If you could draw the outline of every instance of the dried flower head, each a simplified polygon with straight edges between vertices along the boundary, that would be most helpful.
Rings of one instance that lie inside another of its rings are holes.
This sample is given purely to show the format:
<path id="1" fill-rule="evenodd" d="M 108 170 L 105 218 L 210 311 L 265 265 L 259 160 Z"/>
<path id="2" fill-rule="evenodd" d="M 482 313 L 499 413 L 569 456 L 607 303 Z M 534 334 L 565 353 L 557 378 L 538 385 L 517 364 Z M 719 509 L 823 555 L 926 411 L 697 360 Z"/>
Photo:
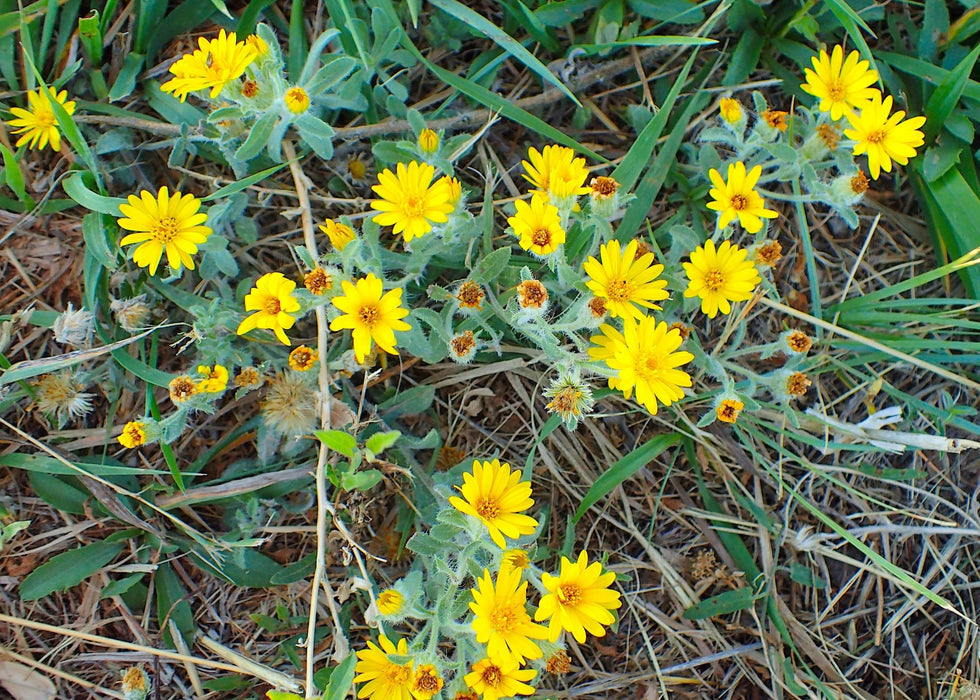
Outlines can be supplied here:
<path id="1" fill-rule="evenodd" d="M 719 563 L 714 552 L 710 549 L 703 549 L 695 556 L 691 566 L 691 573 L 695 581 L 701 581 L 707 579 L 712 578 L 719 567 Z"/>
<path id="2" fill-rule="evenodd" d="M 247 366 L 240 369 L 234 380 L 236 387 L 249 391 L 259 388 L 264 382 L 264 378 L 260 371 L 256 368 L 251 366 Z"/>
<path id="3" fill-rule="evenodd" d="M 754 258 L 756 265 L 772 267 L 782 258 L 782 248 L 780 243 L 774 240 L 766 242 L 756 248 Z"/>
<path id="4" fill-rule="evenodd" d="M 607 303 L 605 298 L 596 296 L 589 301 L 587 305 L 591 314 L 595 320 L 602 320 L 607 316 L 608 312 Z"/>
<path id="5" fill-rule="evenodd" d="M 589 184 L 591 189 L 590 196 L 593 200 L 605 200 L 613 197 L 619 189 L 620 185 L 614 178 L 606 176 L 597 176 L 591 180 Z"/>
<path id="6" fill-rule="evenodd" d="M 300 114 L 308 110 L 310 106 L 310 99 L 308 93 L 301 87 L 296 86 L 288 89 L 284 96 L 284 101 L 289 111 L 295 114 Z"/>
<path id="7" fill-rule="evenodd" d="M 805 395 L 813 382 L 802 372 L 794 372 L 787 378 L 785 387 L 786 393 L 793 397 L 801 397 Z"/>
<path id="8" fill-rule="evenodd" d="M 62 426 L 67 420 L 83 417 L 92 410 L 91 398 L 95 395 L 83 391 L 85 385 L 78 375 L 69 370 L 63 370 L 56 373 L 43 375 L 33 384 L 36 393 L 35 402 L 37 409 L 44 413 L 55 417 Z"/>
<path id="9" fill-rule="evenodd" d="M 480 700 L 480 696 L 475 692 L 470 692 L 458 691 L 454 696 L 453 700 Z"/>
<path id="10" fill-rule="evenodd" d="M 440 142 L 438 134 L 431 129 L 425 128 L 420 133 L 418 137 L 418 146 L 422 154 L 427 155 L 431 155 L 437 152 L 439 148 Z"/>
<path id="11" fill-rule="evenodd" d="M 862 170 L 859 170 L 856 175 L 851 178 L 849 182 L 851 191 L 856 195 L 862 195 L 869 189 L 870 181 Z"/>
<path id="12" fill-rule="evenodd" d="M 739 414 L 744 407 L 744 403 L 736 399 L 730 398 L 724 398 L 716 406 L 716 411 L 717 419 L 724 422 L 732 424 L 736 423 Z"/>
<path id="13" fill-rule="evenodd" d="M 545 406 L 549 412 L 559 415 L 565 424 L 571 429 L 575 428 L 579 419 L 590 413 L 595 403 L 590 388 L 580 378 L 577 372 L 563 370 L 542 395 L 552 400 Z"/>
<path id="14" fill-rule="evenodd" d="M 546 667 L 547 672 L 553 675 L 565 675 L 569 673 L 571 669 L 571 660 L 565 649 L 560 649 L 547 658 Z"/>
<path id="15" fill-rule="evenodd" d="M 785 132 L 787 128 L 786 118 L 788 114 L 787 112 L 778 110 L 766 109 L 762 114 L 763 119 L 767 122 L 769 126 L 781 132 Z"/>
<path id="16" fill-rule="evenodd" d="M 686 340 L 690 337 L 691 333 L 691 327 L 683 323 L 679 322 L 672 322 L 668 327 L 668 331 L 675 330 L 679 332 L 682 341 Z"/>
<path id="17" fill-rule="evenodd" d="M 733 125 L 741 121 L 743 115 L 743 111 L 740 103 L 735 98 L 725 97 L 720 100 L 719 107 L 719 111 L 722 118 L 726 123 Z"/>
<path id="18" fill-rule="evenodd" d="M 278 434 L 291 437 L 312 433 L 316 426 L 316 409 L 315 392 L 302 373 L 292 372 L 288 373 L 279 373 L 269 381 L 269 387 L 261 407 L 262 416 L 269 428 Z"/>
<path id="19" fill-rule="evenodd" d="M 323 295 L 327 291 L 331 290 L 333 286 L 333 277 L 322 268 L 317 267 L 304 276 L 304 287 L 311 293 L 317 296 Z"/>
<path id="20" fill-rule="evenodd" d="M 313 368 L 319 359 L 319 355 L 317 351 L 305 345 L 301 345 L 290 352 L 288 359 L 288 363 L 290 368 L 297 371 L 307 371 Z"/>
<path id="21" fill-rule="evenodd" d="M 146 423 L 139 421 L 131 421 L 125 425 L 122 432 L 118 437 L 118 442 L 127 448 L 134 448 L 145 444 L 147 439 L 146 430 Z"/>
<path id="22" fill-rule="evenodd" d="M 449 342 L 450 356 L 454 361 L 463 364 L 470 362 L 473 358 L 477 350 L 477 343 L 471 330 L 467 330 L 454 336 Z"/>
<path id="23" fill-rule="evenodd" d="M 478 311 L 482 309 L 482 305 L 485 295 L 480 285 L 470 280 L 465 280 L 459 287 L 455 296 L 460 310 L 469 311 Z"/>
<path id="24" fill-rule="evenodd" d="M 174 405 L 179 405 L 190 399 L 197 391 L 197 382 L 191 377 L 187 375 L 181 375 L 171 380 L 168 386 L 170 399 Z"/>
<path id="25" fill-rule="evenodd" d="M 813 342 L 811 338 L 805 333 L 799 330 L 792 330 L 783 333 L 783 339 L 790 353 L 796 355 L 802 355 L 807 353 L 812 346 Z"/>
<path id="26" fill-rule="evenodd" d="M 142 330 L 150 314 L 150 307 L 146 302 L 147 294 L 141 294 L 133 298 L 122 300 L 112 300 L 110 308 L 115 315 L 117 323 L 125 330 L 132 333 Z"/>
<path id="27" fill-rule="evenodd" d="M 71 345 L 75 347 L 82 347 L 86 345 L 94 329 L 94 315 L 84 309 L 74 309 L 70 301 L 66 310 L 56 318 L 52 326 L 54 337 L 58 343 Z"/>
<path id="28" fill-rule="evenodd" d="M 829 150 L 832 151 L 836 150 L 840 142 L 841 134 L 834 127 L 829 124 L 822 124 L 817 126 L 816 132 Z"/>
<path id="29" fill-rule="evenodd" d="M 543 283 L 537 280 L 532 279 L 523 281 L 516 286 L 519 303 L 522 308 L 543 309 L 548 301 L 548 293 Z"/>
<path id="30" fill-rule="evenodd" d="M 259 92 L 259 85 L 255 80 L 247 79 L 241 84 L 241 91 L 242 97 L 249 99 L 256 97 Z"/>
<path id="31" fill-rule="evenodd" d="M 135 666 L 127 669 L 123 674 L 121 682 L 121 689 L 126 700 L 144 700 L 150 689 L 150 679 L 142 666 Z"/>

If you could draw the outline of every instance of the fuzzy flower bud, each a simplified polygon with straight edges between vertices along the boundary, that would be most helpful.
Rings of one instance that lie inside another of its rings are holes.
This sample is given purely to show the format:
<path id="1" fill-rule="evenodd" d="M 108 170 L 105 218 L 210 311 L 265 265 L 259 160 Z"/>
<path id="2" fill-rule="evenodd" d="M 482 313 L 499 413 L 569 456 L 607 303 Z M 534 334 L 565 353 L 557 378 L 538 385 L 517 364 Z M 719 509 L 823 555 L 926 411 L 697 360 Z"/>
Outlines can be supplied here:
<path id="1" fill-rule="evenodd" d="M 440 138 L 433 130 L 426 128 L 421 131 L 418 137 L 418 146 L 422 154 L 426 156 L 430 156 L 434 154 L 438 151 L 440 143 Z"/>

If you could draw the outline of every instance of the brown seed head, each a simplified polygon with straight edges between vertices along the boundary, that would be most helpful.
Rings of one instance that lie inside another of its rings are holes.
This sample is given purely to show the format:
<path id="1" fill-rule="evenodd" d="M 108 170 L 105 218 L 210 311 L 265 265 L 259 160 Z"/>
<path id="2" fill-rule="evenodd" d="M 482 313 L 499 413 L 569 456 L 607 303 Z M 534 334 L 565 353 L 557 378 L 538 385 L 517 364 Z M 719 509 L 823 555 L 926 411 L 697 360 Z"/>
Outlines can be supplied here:
<path id="1" fill-rule="evenodd" d="M 174 378 L 169 384 L 169 394 L 172 403 L 176 405 L 184 402 L 191 398 L 196 392 L 196 382 L 189 376 L 184 375 Z"/>
<path id="2" fill-rule="evenodd" d="M 257 82 L 253 80 L 246 80 L 242 83 L 241 90 L 242 96 L 246 98 L 254 98 L 259 92 L 259 86 Z"/>
<path id="3" fill-rule="evenodd" d="M 323 294 L 333 287 L 333 277 L 322 268 L 317 267 L 304 276 L 304 284 L 307 290 L 313 294 L 318 296 Z"/>
<path id="4" fill-rule="evenodd" d="M 769 241 L 758 247 L 755 253 L 755 261 L 757 265 L 772 267 L 782 258 L 782 251 L 781 244 L 777 241 Z"/>
<path id="5" fill-rule="evenodd" d="M 476 342 L 472 331 L 467 330 L 453 337 L 450 342 L 450 348 L 457 359 L 469 359 L 475 351 L 476 347 Z"/>
<path id="6" fill-rule="evenodd" d="M 590 196 L 594 199 L 602 200 L 611 198 L 617 191 L 619 187 L 619 183 L 614 178 L 605 176 L 599 176 L 592 179 L 590 182 L 591 191 Z"/>
<path id="7" fill-rule="evenodd" d="M 762 116 L 771 127 L 783 132 L 787 131 L 787 124 L 785 119 L 788 113 L 784 111 L 774 110 L 769 109 L 763 112 Z"/>
<path id="8" fill-rule="evenodd" d="M 254 367 L 249 366 L 242 368 L 236 376 L 234 382 L 237 387 L 249 390 L 255 389 L 260 387 L 264 381 L 262 376 L 258 370 Z"/>
<path id="9" fill-rule="evenodd" d="M 804 332 L 798 330 L 794 330 L 786 336 L 786 342 L 790 350 L 797 354 L 804 354 L 808 352 L 812 346 L 812 339 Z"/>
<path id="10" fill-rule="evenodd" d="M 541 309 L 548 300 L 548 293 L 546 288 L 540 281 L 531 279 L 524 281 L 517 285 L 520 307 L 527 308 Z"/>
<path id="11" fill-rule="evenodd" d="M 789 376 L 786 382 L 786 391 L 790 396 L 801 397 L 805 395 L 809 387 L 812 383 L 810 379 L 802 372 L 795 372 Z"/>
<path id="12" fill-rule="evenodd" d="M 862 194 L 868 190 L 870 185 L 870 182 L 864 172 L 859 170 L 857 174 L 850 179 L 850 185 L 852 192 L 856 195 Z"/>
<path id="13" fill-rule="evenodd" d="M 569 656 L 565 650 L 561 649 L 550 656 L 546 663 L 546 670 L 553 675 L 564 675 L 570 672 L 571 668 L 571 661 Z"/>

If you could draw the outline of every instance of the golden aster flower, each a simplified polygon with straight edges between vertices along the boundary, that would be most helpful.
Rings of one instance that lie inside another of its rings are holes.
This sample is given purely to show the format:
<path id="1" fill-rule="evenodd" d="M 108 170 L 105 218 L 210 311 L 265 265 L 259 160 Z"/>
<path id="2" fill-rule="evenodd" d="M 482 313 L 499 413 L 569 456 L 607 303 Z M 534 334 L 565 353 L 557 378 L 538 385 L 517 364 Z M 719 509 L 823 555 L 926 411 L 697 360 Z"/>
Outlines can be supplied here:
<path id="1" fill-rule="evenodd" d="M 535 186 L 537 193 L 561 199 L 589 193 L 589 189 L 584 184 L 589 175 L 584 158 L 576 158 L 573 149 L 558 145 L 547 145 L 540 153 L 532 146 L 528 152 L 528 160 L 522 161 L 525 172 L 524 178 Z"/>
<path id="2" fill-rule="evenodd" d="M 289 437 L 307 435 L 316 428 L 317 408 L 315 398 L 315 391 L 303 373 L 290 372 L 278 374 L 269 381 L 268 391 L 261 405 L 261 412 L 266 425 L 276 434 Z"/>
<path id="3" fill-rule="evenodd" d="M 190 399 L 197 391 L 197 384 L 192 377 L 186 375 L 182 375 L 172 379 L 168 386 L 170 399 L 175 406 L 183 403 Z"/>
<path id="4" fill-rule="evenodd" d="M 248 46 L 254 49 L 257 57 L 262 57 L 269 53 L 269 46 L 260 36 L 252 34 L 245 38 L 245 42 Z"/>
<path id="5" fill-rule="evenodd" d="M 627 317 L 638 319 L 643 313 L 638 307 L 659 310 L 663 308 L 653 302 L 667 299 L 669 295 L 666 290 L 667 280 L 657 279 L 664 269 L 663 265 L 654 264 L 654 255 L 648 254 L 636 259 L 638 243 L 632 240 L 623 251 L 618 241 L 612 240 L 600 247 L 600 261 L 591 256 L 582 266 L 589 278 L 585 285 L 597 296 L 606 299 L 606 308 L 613 317 Z"/>
<path id="6" fill-rule="evenodd" d="M 738 122 L 742 119 L 742 110 L 741 105 L 735 98 L 725 97 L 720 100 L 719 107 L 720 114 L 723 120 L 729 124 L 734 124 Z"/>
<path id="7" fill-rule="evenodd" d="M 433 130 L 426 128 L 421 131 L 418 137 L 418 146 L 423 155 L 432 155 L 439 149 L 440 141 L 438 134 Z"/>
<path id="8" fill-rule="evenodd" d="M 670 329 L 667 323 L 644 316 L 637 323 L 631 319 L 624 319 L 623 343 L 612 343 L 613 357 L 606 359 L 606 364 L 618 372 L 616 386 L 628 400 L 635 388 L 637 401 L 655 415 L 657 411 L 658 402 L 666 406 L 683 398 L 682 387 L 692 387 L 691 375 L 677 368 L 695 358 L 690 352 L 676 350 L 683 343 L 680 332 L 675 329 Z"/>
<path id="9" fill-rule="evenodd" d="M 208 215 L 199 211 L 202 202 L 193 195 L 176 192 L 171 196 L 167 187 L 161 187 L 156 197 L 149 191 L 143 189 L 139 195 L 129 195 L 128 202 L 118 205 L 123 218 L 118 219 L 119 227 L 132 232 L 122 238 L 119 245 L 139 244 L 134 250 L 133 259 L 139 267 L 148 268 L 149 275 L 155 275 L 164 252 L 171 270 L 176 271 L 183 266 L 191 270 L 195 269 L 193 256 L 212 233 L 212 229 L 204 225 Z"/>
<path id="10" fill-rule="evenodd" d="M 331 219 L 327 219 L 323 225 L 319 225 L 320 230 L 328 236 L 331 244 L 338 252 L 343 250 L 346 246 L 356 238 L 355 232 L 348 226 L 342 223 L 339 223 Z"/>
<path id="11" fill-rule="evenodd" d="M 530 566 L 530 559 L 527 552 L 522 549 L 516 548 L 505 551 L 501 559 L 501 570 L 508 568 L 522 571 Z"/>
<path id="12" fill-rule="evenodd" d="M 553 675 L 565 675 L 569 673 L 571 669 L 571 660 L 565 649 L 560 649 L 549 657 L 546 663 L 546 670 Z"/>
<path id="13" fill-rule="evenodd" d="M 701 311 L 713 319 L 719 312 L 726 314 L 731 312 L 731 302 L 748 300 L 761 279 L 752 261 L 747 260 L 747 250 L 733 245 L 728 241 L 724 241 L 716 250 L 713 240 L 708 240 L 703 247 L 699 246 L 690 256 L 690 262 L 682 263 L 689 281 L 684 297 L 701 297 Z"/>
<path id="14" fill-rule="evenodd" d="M 396 174 L 387 168 L 378 175 L 379 184 L 371 187 L 380 199 L 371 201 L 371 207 L 381 213 L 374 215 L 373 220 L 381 226 L 393 226 L 393 234 L 402 233 L 406 242 L 430 232 L 435 224 L 445 223 L 454 206 L 450 199 L 449 185 L 442 179 L 432 182 L 435 172 L 433 165 L 411 161 L 407 166 L 401 162 L 396 165 Z"/>
<path id="15" fill-rule="evenodd" d="M 860 108 L 876 96 L 880 99 L 880 91 L 872 86 L 878 81 L 878 73 L 870 68 L 870 61 L 862 60 L 858 51 L 852 51 L 845 60 L 843 46 L 836 45 L 829 56 L 826 50 L 821 50 L 819 55 L 811 58 L 813 69 L 804 68 L 806 82 L 800 86 L 803 91 L 816 97 L 820 100 L 818 108 L 821 112 L 829 112 L 831 119 L 836 121 L 856 108 Z"/>
<path id="16" fill-rule="evenodd" d="M 530 204 L 520 199 L 515 202 L 516 214 L 507 220 L 523 249 L 543 257 L 555 251 L 559 245 L 565 243 L 566 235 L 561 223 L 558 209 L 548 201 L 546 196 L 536 193 L 532 198 Z"/>
<path id="17" fill-rule="evenodd" d="M 183 102 L 191 91 L 210 89 L 210 98 L 214 100 L 227 84 L 240 78 L 258 55 L 256 47 L 249 43 L 237 41 L 235 32 L 227 34 L 223 28 L 216 39 L 199 38 L 199 48 L 192 53 L 183 56 L 170 66 L 170 71 L 175 77 L 160 86 L 162 91 L 172 93 Z"/>
<path id="18" fill-rule="evenodd" d="M 855 156 L 867 153 L 869 169 L 872 179 L 878 179 L 881 171 L 891 172 L 893 160 L 900 165 L 906 165 L 910 159 L 916 155 L 916 148 L 924 144 L 924 135 L 919 129 L 925 124 L 926 118 L 922 116 L 905 119 L 906 113 L 900 110 L 891 115 L 892 97 L 888 96 L 882 101 L 880 95 L 876 95 L 858 114 L 847 113 L 847 119 L 852 128 L 844 131 L 845 136 L 854 141 L 853 152 Z"/>
<path id="19" fill-rule="evenodd" d="M 474 615 L 471 625 L 478 643 L 487 645 L 487 654 L 490 658 L 499 659 L 513 656 L 522 665 L 526 659 L 536 659 L 542 656 L 541 648 L 532 640 L 546 638 L 549 634 L 544 627 L 532 622 L 526 608 L 527 581 L 521 582 L 521 570 L 508 567 L 498 571 L 495 585 L 488 570 L 484 569 L 484 576 L 477 581 L 477 588 L 470 589 L 473 599 L 469 606 Z"/>
<path id="20" fill-rule="evenodd" d="M 377 603 L 378 611 L 383 615 L 395 615 L 401 610 L 404 603 L 404 596 L 398 591 L 394 589 L 386 589 L 379 594 L 377 598 Z"/>
<path id="21" fill-rule="evenodd" d="M 716 405 L 716 416 L 719 421 L 731 424 L 736 424 L 739 414 L 744 408 L 744 403 L 736 399 L 728 398 L 724 398 Z"/>
<path id="22" fill-rule="evenodd" d="M 526 683 L 535 677 L 536 671 L 532 669 L 519 669 L 519 663 L 514 659 L 508 657 L 499 659 L 486 658 L 474 664 L 471 673 L 465 675 L 464 682 L 483 700 L 500 700 L 504 698 L 510 698 L 520 695 L 529 695 L 534 693 L 534 688 Z"/>
<path id="23" fill-rule="evenodd" d="M 410 690 L 412 697 L 416 700 L 429 700 L 443 688 L 444 682 L 442 678 L 436 670 L 434 666 L 430 664 L 423 664 L 418 667 L 415 672 Z"/>
<path id="24" fill-rule="evenodd" d="M 523 280 L 517 287 L 519 305 L 524 309 L 543 310 L 548 302 L 548 293 L 546 288 L 539 280 Z"/>
<path id="25" fill-rule="evenodd" d="M 130 421 L 124 427 L 122 432 L 118 437 L 118 442 L 127 448 L 134 448 L 146 443 L 146 427 L 145 423 L 138 421 Z"/>
<path id="26" fill-rule="evenodd" d="M 42 88 L 27 93 L 28 109 L 17 107 L 10 108 L 10 112 L 15 118 L 7 122 L 9 126 L 16 127 L 14 134 L 22 134 L 15 144 L 17 148 L 29 142 L 29 149 L 44 149 L 49 143 L 53 151 L 60 151 L 60 134 L 51 102 L 51 98 L 59 102 L 69 115 L 74 114 L 76 106 L 75 101 L 67 101 L 67 91 L 63 90 L 59 93 L 52 87 Z"/>
<path id="27" fill-rule="evenodd" d="M 474 460 L 472 472 L 463 473 L 463 487 L 457 487 L 463 498 L 454 496 L 449 499 L 450 504 L 461 512 L 481 520 L 487 526 L 491 539 L 502 549 L 506 547 L 504 537 L 515 539 L 534 532 L 538 525 L 535 519 L 521 513 L 534 505 L 531 496 L 531 484 L 521 480 L 521 472 L 517 470 L 511 471 L 509 463 L 501 464 L 497 458 L 491 462 Z"/>
<path id="28" fill-rule="evenodd" d="M 388 659 L 390 655 L 404 656 L 408 654 L 407 642 L 403 639 L 393 643 L 382 633 L 379 638 L 380 647 L 368 640 L 367 649 L 356 652 L 357 660 L 355 670 L 358 675 L 354 679 L 354 683 L 364 683 L 358 693 L 358 697 L 373 700 L 412 700 L 413 669 L 414 661 L 409 661 L 404 664 L 398 664 Z"/>
<path id="29" fill-rule="evenodd" d="M 284 330 L 291 328 L 297 319 L 292 315 L 300 310 L 299 302 L 291 295 L 297 284 L 284 277 L 281 272 L 262 274 L 244 300 L 246 311 L 256 311 L 252 315 L 243 320 L 236 331 L 238 335 L 243 335 L 256 328 L 272 330 L 280 341 L 287 346 L 292 345 Z"/>
<path id="30" fill-rule="evenodd" d="M 229 372 L 223 365 L 216 364 L 212 367 L 204 365 L 198 366 L 197 370 L 204 378 L 198 381 L 196 388 L 199 393 L 219 393 L 226 390 L 229 378 Z"/>
<path id="31" fill-rule="evenodd" d="M 322 268 L 317 267 L 304 276 L 304 287 L 311 293 L 317 296 L 322 295 L 333 287 L 333 277 Z"/>
<path id="32" fill-rule="evenodd" d="M 482 304 L 485 294 L 479 285 L 469 280 L 462 282 L 455 296 L 457 300 L 459 309 L 469 311 L 478 311 L 482 309 Z"/>
<path id="33" fill-rule="evenodd" d="M 319 356 L 317 351 L 305 345 L 301 345 L 291 351 L 288 358 L 288 364 L 290 368 L 296 371 L 307 371 L 313 368 L 318 360 Z"/>
<path id="34" fill-rule="evenodd" d="M 369 274 L 364 278 L 357 280 L 355 285 L 342 280 L 343 295 L 332 299 L 332 304 L 345 313 L 332 321 L 330 325 L 331 330 L 351 329 L 355 356 L 358 363 L 363 363 L 374 343 L 385 353 L 397 355 L 395 331 L 406 331 L 411 329 L 410 325 L 402 320 L 410 312 L 401 307 L 402 289 L 398 288 L 383 293 L 383 282 L 373 274 Z"/>
<path id="35" fill-rule="evenodd" d="M 548 592 L 542 598 L 534 619 L 539 621 L 549 619 L 549 638 L 551 642 L 557 641 L 562 631 L 570 632 L 578 643 L 584 643 L 587 631 L 597 637 L 605 636 L 605 627 L 615 622 L 615 617 L 610 611 L 621 607 L 620 593 L 610 589 L 616 575 L 611 572 L 603 573 L 601 564 L 597 561 L 589 565 L 587 553 L 583 550 L 575 563 L 562 556 L 559 574 L 555 576 L 547 573 L 542 573 L 542 584 Z"/>
<path id="36" fill-rule="evenodd" d="M 296 86 L 288 89 L 284 96 L 284 102 L 289 110 L 294 114 L 300 114 L 308 110 L 310 106 L 310 98 L 306 91 L 301 87 Z"/>
<path id="37" fill-rule="evenodd" d="M 748 233 L 756 233 L 762 229 L 762 218 L 774 219 L 779 215 L 776 211 L 765 209 L 764 199 L 754 190 L 763 170 L 759 164 L 747 173 L 744 162 L 739 161 L 729 165 L 727 181 L 723 180 L 720 173 L 713 168 L 708 172 L 714 187 L 708 192 L 714 201 L 707 203 L 709 209 L 721 212 L 717 225 L 720 230 L 737 218 Z"/>
<path id="38" fill-rule="evenodd" d="M 617 351 L 625 347 L 625 339 L 621 332 L 609 324 L 601 324 L 599 328 L 600 334 L 589 338 L 592 345 L 588 350 L 589 359 L 605 362 L 608 366 L 610 360 L 615 356 Z M 609 377 L 608 382 L 608 387 L 619 390 L 620 386 L 618 377 Z"/>

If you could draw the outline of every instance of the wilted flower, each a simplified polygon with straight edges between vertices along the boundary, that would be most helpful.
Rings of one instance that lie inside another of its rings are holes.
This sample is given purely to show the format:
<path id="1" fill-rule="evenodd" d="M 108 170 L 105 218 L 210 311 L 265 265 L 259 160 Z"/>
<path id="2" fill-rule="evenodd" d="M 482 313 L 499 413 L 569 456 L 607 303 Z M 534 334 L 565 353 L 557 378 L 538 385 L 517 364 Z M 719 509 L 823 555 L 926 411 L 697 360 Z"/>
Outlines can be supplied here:
<path id="1" fill-rule="evenodd" d="M 56 318 L 52 326 L 54 337 L 58 343 L 71 345 L 75 347 L 81 347 L 85 346 L 94 330 L 94 315 L 84 309 L 74 309 L 70 301 L 66 310 Z"/>
<path id="2" fill-rule="evenodd" d="M 279 373 L 271 380 L 264 400 L 261 405 L 261 413 L 266 423 L 275 433 L 291 437 L 309 434 L 315 429 L 317 416 L 314 390 L 302 373 Z"/>
<path id="3" fill-rule="evenodd" d="M 192 377 L 185 375 L 181 375 L 171 380 L 168 386 L 170 399 L 175 406 L 183 403 L 190 399 L 197 391 L 197 384 Z"/>
<path id="4" fill-rule="evenodd" d="M 526 309 L 542 310 L 546 307 L 548 300 L 548 293 L 546 287 L 538 280 L 531 279 L 523 281 L 517 285 L 518 299 L 521 308 Z"/>
<path id="5" fill-rule="evenodd" d="M 130 299 L 120 300 L 113 299 L 109 308 L 115 315 L 117 321 L 122 328 L 131 333 L 139 332 L 143 327 L 150 314 L 150 307 L 146 302 L 147 294 L 141 294 Z"/>
<path id="6" fill-rule="evenodd" d="M 786 348 L 790 354 L 797 355 L 804 355 L 809 351 L 813 343 L 812 339 L 802 331 L 794 329 L 784 332 L 781 336 Z"/>
<path id="7" fill-rule="evenodd" d="M 145 444 L 147 439 L 146 430 L 146 423 L 139 421 L 131 421 L 125 425 L 122 432 L 118 437 L 118 442 L 127 448 L 134 448 Z"/>
<path id="8" fill-rule="evenodd" d="M 450 356 L 453 360 L 461 364 L 466 364 L 472 360 L 477 350 L 477 343 L 472 331 L 468 330 L 454 336 L 449 342 Z"/>
<path id="9" fill-rule="evenodd" d="M 46 414 L 54 416 L 62 426 L 67 420 L 83 417 L 92 410 L 91 398 L 95 395 L 83 391 L 85 385 L 78 375 L 67 369 L 56 373 L 42 375 L 33 385 L 36 393 L 35 400 L 37 409 Z"/>
<path id="10" fill-rule="evenodd" d="M 481 310 L 485 294 L 480 286 L 476 283 L 469 280 L 462 282 L 455 296 L 458 303 L 459 310 L 465 312 L 473 312 Z"/>
<path id="11" fill-rule="evenodd" d="M 308 371 L 314 367 L 320 356 L 317 351 L 305 345 L 301 345 L 291 351 L 288 358 L 289 367 L 297 371 Z"/>

